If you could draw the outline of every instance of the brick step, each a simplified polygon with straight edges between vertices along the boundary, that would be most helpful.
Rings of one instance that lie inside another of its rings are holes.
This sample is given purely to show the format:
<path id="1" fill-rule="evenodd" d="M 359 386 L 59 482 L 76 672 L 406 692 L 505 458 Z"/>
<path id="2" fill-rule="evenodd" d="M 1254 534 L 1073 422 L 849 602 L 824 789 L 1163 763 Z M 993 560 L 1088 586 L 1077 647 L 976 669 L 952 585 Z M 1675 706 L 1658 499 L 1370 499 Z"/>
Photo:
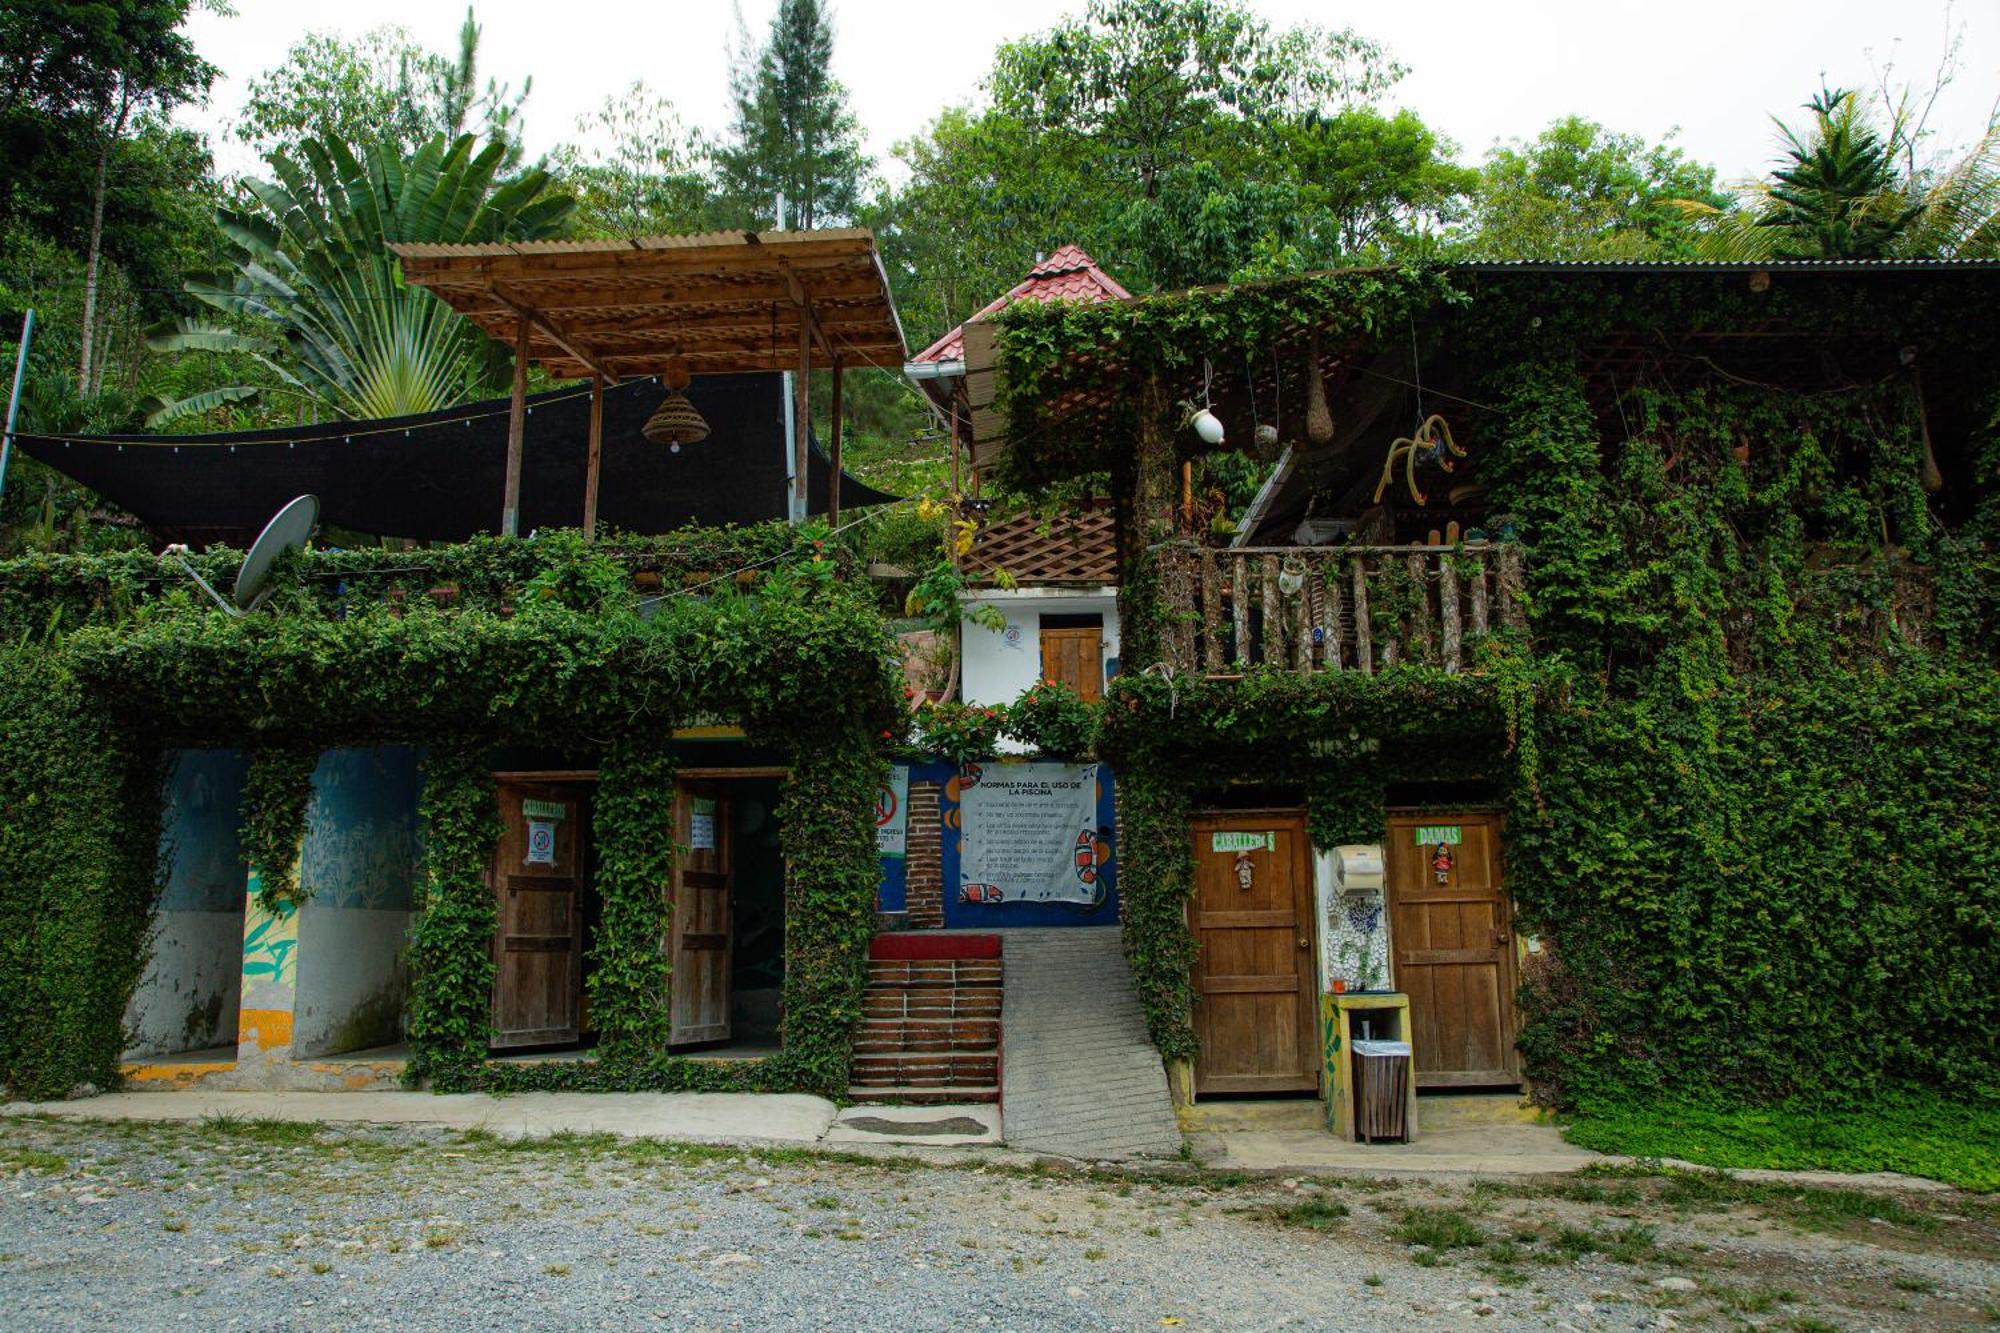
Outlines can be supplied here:
<path id="1" fill-rule="evenodd" d="M 858 1035 L 855 1049 L 858 1054 L 909 1052 L 990 1051 L 997 1048 L 1000 1036 L 998 1019 L 963 1019 L 871 1018 L 865 1020 Z"/>
<path id="2" fill-rule="evenodd" d="M 848 1097 L 856 1103 L 877 1104 L 936 1105 L 997 1103 L 1000 1099 L 998 1086 L 937 1088 L 933 1087 L 857 1086 L 849 1089 Z"/>
<path id="3" fill-rule="evenodd" d="M 983 986 L 998 987 L 1002 981 L 1002 968 L 999 960 L 931 961 L 873 960 L 868 965 L 868 985 L 873 986 L 918 987 L 939 986 L 948 987 Z"/>
<path id="4" fill-rule="evenodd" d="M 856 1055 L 850 1081 L 857 1086 L 975 1086 L 998 1082 L 998 1058 L 996 1054 L 906 1053 Z"/>
<path id="5" fill-rule="evenodd" d="M 961 991 L 924 992 L 888 989 L 865 991 L 863 997 L 863 1016 L 869 1019 L 928 1019 L 942 1021 L 960 1019 L 998 1019 L 1001 1009 L 999 992 Z"/>

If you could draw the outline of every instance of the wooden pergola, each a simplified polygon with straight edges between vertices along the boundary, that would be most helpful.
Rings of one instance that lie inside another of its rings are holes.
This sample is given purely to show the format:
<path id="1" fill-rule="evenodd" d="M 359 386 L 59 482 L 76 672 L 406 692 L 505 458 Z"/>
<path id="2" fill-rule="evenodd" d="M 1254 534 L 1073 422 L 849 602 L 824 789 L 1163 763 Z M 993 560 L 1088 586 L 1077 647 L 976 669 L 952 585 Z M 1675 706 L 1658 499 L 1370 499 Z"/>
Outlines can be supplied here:
<path id="1" fill-rule="evenodd" d="M 592 394 L 583 527 L 594 536 L 601 455 L 602 389 L 623 380 L 665 374 L 679 366 L 694 375 L 794 371 L 791 506 L 795 520 L 807 512 L 809 374 L 817 363 L 833 370 L 830 519 L 838 520 L 841 467 L 840 417 L 844 371 L 859 365 L 900 372 L 907 350 L 874 237 L 866 228 L 810 231 L 730 232 L 599 241 L 392 245 L 408 282 L 428 289 L 516 353 L 501 532 L 517 536 L 528 367 L 533 362 L 561 378 L 590 378 Z"/>

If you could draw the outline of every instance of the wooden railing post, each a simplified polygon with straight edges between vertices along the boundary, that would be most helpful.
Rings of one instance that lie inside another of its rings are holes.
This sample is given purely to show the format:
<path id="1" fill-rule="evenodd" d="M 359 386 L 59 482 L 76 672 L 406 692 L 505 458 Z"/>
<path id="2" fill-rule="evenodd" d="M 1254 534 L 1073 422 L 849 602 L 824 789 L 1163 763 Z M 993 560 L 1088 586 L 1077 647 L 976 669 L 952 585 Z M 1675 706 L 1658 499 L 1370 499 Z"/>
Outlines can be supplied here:
<path id="1" fill-rule="evenodd" d="M 1300 674 L 1310 674 L 1314 667 L 1314 648 L 1311 632 L 1309 581 L 1293 597 L 1292 619 L 1293 627 L 1292 657 L 1295 670 Z"/>
<path id="2" fill-rule="evenodd" d="M 1516 629 L 1525 627 L 1525 609 L 1522 605 L 1523 573 L 1519 548 L 1512 543 L 1505 543 L 1499 549 L 1497 589 L 1501 622 L 1507 628 Z"/>
<path id="3" fill-rule="evenodd" d="M 1233 645 L 1233 659 L 1238 668 L 1249 665 L 1252 653 L 1250 635 L 1250 601 L 1248 587 L 1248 571 L 1246 558 L 1239 554 L 1233 558 L 1231 591 L 1234 640 Z"/>
<path id="4" fill-rule="evenodd" d="M 1406 558 L 1406 565 L 1414 585 L 1414 598 L 1410 623 L 1407 629 L 1409 654 L 1413 662 L 1428 663 L 1433 646 L 1429 610 L 1430 596 L 1426 556 L 1420 552 L 1412 552 Z"/>
<path id="5" fill-rule="evenodd" d="M 1343 668 L 1343 648 L 1341 632 L 1343 597 L 1337 566 L 1329 561 L 1321 573 L 1327 597 L 1325 623 L 1324 660 L 1331 670 L 1338 671 Z"/>
<path id="6" fill-rule="evenodd" d="M 1211 550 L 1203 550 L 1201 557 L 1199 594 L 1201 601 L 1203 644 L 1202 651 L 1204 669 L 1212 675 L 1221 671 L 1220 603 L 1223 584 L 1218 576 L 1217 559 Z"/>
<path id="7" fill-rule="evenodd" d="M 1357 555 L 1352 558 L 1353 615 L 1356 640 L 1356 665 L 1365 674 L 1372 674 L 1374 670 L 1371 615 L 1367 587 L 1367 571 L 1365 557 Z"/>
<path id="8" fill-rule="evenodd" d="M 1280 607 L 1278 586 L 1279 558 L 1275 555 L 1265 555 L 1260 562 L 1260 574 L 1263 618 L 1262 631 L 1262 661 L 1264 665 L 1276 667 L 1284 664 L 1284 625 Z"/>
<path id="9" fill-rule="evenodd" d="M 1441 626 L 1441 648 L 1443 669 L 1448 673 L 1458 673 L 1461 665 L 1461 632 L 1459 583 L 1453 553 L 1447 550 L 1439 556 L 1439 606 Z"/>
<path id="10" fill-rule="evenodd" d="M 1487 584 L 1488 570 L 1487 551 L 1481 549 L 1472 553 L 1476 563 L 1471 590 L 1471 630 L 1474 635 L 1486 635 L 1489 631 L 1489 609 Z"/>

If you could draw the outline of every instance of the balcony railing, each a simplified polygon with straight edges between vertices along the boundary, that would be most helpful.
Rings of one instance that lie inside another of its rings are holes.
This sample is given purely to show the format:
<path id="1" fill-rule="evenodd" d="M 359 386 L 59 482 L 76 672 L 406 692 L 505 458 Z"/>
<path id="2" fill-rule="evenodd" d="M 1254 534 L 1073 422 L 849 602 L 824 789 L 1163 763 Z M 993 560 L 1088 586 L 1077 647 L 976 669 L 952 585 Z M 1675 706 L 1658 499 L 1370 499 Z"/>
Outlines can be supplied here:
<path id="1" fill-rule="evenodd" d="M 1168 610 L 1164 632 L 1168 655 L 1179 670 L 1223 677 L 1261 666 L 1307 673 L 1349 670 L 1371 673 L 1398 663 L 1426 664 L 1454 674 L 1465 668 L 1470 642 L 1498 628 L 1520 625 L 1523 558 L 1519 545 L 1479 543 L 1452 547 L 1408 546 L 1201 549 L 1175 546 L 1161 551 L 1162 590 Z"/>

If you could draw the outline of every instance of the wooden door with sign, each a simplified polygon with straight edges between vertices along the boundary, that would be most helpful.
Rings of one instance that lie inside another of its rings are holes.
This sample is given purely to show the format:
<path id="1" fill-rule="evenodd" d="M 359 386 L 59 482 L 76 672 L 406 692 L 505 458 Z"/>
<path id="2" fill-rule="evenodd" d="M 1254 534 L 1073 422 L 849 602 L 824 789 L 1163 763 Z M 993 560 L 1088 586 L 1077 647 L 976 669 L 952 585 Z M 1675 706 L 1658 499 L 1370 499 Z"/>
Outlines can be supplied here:
<path id="1" fill-rule="evenodd" d="M 1498 817 L 1484 814 L 1393 816 L 1389 821 L 1385 866 L 1397 987 L 1409 996 L 1417 1083 L 1429 1087 L 1518 1085 L 1513 1004 L 1516 976 L 1510 905 L 1502 883 Z"/>
<path id="2" fill-rule="evenodd" d="M 588 801 L 582 788 L 572 785 L 502 782 L 498 789 L 503 829 L 489 876 L 496 900 L 495 975 L 492 1003 L 492 1046 L 496 1049 L 577 1042 L 581 1034 L 581 900 L 587 874 Z"/>
<path id="3" fill-rule="evenodd" d="M 1042 681 L 1070 686 L 1084 701 L 1095 702 L 1102 696 L 1103 664 L 1103 630 L 1101 625 L 1055 627 L 1044 623 L 1038 631 L 1042 657 Z"/>
<path id="4" fill-rule="evenodd" d="M 676 839 L 682 849 L 675 863 L 671 919 L 670 1043 L 675 1045 L 721 1041 L 730 1037 L 732 894 L 733 859 L 730 835 L 729 802 L 713 786 L 682 785 L 676 804 Z"/>
<path id="5" fill-rule="evenodd" d="M 1312 888 L 1304 816 L 1296 811 L 1215 813 L 1194 818 L 1195 893 L 1190 911 L 1199 950 L 1194 975 L 1196 1033 L 1200 1044 L 1194 1071 L 1197 1094 L 1317 1090 L 1321 1070 L 1314 972 Z"/>

